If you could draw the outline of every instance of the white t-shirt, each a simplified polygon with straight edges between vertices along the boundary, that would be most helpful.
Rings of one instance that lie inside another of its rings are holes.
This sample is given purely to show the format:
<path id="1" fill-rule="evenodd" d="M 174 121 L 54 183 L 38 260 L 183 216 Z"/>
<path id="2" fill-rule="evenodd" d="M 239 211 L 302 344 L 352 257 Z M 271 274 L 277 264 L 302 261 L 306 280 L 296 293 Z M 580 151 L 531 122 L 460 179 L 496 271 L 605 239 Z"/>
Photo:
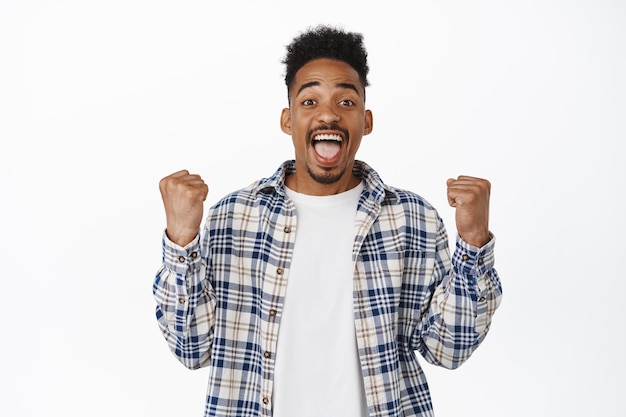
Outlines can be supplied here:
<path id="1" fill-rule="evenodd" d="M 352 249 L 355 233 L 355 220 L 357 204 L 363 188 L 362 184 L 341 194 L 329 196 L 310 196 L 287 190 L 287 195 L 295 204 L 297 215 L 296 238 L 275 356 L 274 417 L 363 417 L 368 415 L 355 336 L 353 301 L 353 272 Z"/>

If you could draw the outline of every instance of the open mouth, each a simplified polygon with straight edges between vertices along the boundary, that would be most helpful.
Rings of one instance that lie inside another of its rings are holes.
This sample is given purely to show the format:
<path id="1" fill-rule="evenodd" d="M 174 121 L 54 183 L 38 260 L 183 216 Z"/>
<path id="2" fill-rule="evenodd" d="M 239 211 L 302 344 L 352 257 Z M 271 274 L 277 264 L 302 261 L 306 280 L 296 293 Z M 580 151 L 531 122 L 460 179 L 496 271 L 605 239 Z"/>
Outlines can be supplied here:
<path id="1" fill-rule="evenodd" d="M 315 151 L 322 159 L 331 160 L 333 159 L 340 153 L 343 140 L 342 136 L 338 134 L 317 134 L 312 139 L 312 145 Z"/>

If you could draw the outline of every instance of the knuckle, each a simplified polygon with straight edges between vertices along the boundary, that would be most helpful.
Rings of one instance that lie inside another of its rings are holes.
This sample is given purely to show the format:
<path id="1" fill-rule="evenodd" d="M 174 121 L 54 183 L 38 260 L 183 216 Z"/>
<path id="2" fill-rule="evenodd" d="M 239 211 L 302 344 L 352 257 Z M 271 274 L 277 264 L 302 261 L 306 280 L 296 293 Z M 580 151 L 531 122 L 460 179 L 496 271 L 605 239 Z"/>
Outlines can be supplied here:
<path id="1" fill-rule="evenodd" d="M 159 189 L 162 191 L 167 191 L 170 189 L 171 179 L 170 177 L 164 177 L 166 178 L 162 178 L 159 182 Z"/>

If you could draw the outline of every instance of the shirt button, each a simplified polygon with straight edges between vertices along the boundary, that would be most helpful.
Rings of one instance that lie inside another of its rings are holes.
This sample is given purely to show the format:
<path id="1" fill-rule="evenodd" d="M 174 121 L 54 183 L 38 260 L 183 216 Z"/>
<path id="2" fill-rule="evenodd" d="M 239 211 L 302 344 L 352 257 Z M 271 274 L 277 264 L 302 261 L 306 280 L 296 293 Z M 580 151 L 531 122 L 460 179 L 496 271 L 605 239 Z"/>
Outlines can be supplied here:
<path id="1" fill-rule="evenodd" d="M 269 398 L 267 397 L 263 397 L 262 402 L 264 403 L 262 404 L 268 405 L 269 403 Z"/>
<path id="2" fill-rule="evenodd" d="M 186 298 L 181 297 L 178 299 L 179 303 L 184 304 L 186 300 L 184 299 Z"/>
<path id="3" fill-rule="evenodd" d="M 273 309 L 272 308 L 269 312 L 269 314 L 271 317 L 275 317 L 277 314 L 277 310 Z"/>
<path id="4" fill-rule="evenodd" d="M 478 259 L 478 264 L 480 265 L 484 264 L 482 263 L 484 262 L 482 257 Z"/>
<path id="5" fill-rule="evenodd" d="M 292 229 L 290 228 L 292 227 L 286 226 L 284 228 L 284 232 L 286 233 L 290 233 Z"/>
<path id="6" fill-rule="evenodd" d="M 198 255 L 199 254 L 195 251 L 191 253 L 190 256 L 192 259 L 196 259 Z"/>
<path id="7" fill-rule="evenodd" d="M 462 260 L 464 261 L 468 261 L 470 258 L 471 257 L 467 254 L 465 254 L 462 256 Z"/>
<path id="8" fill-rule="evenodd" d="M 284 271 L 283 268 L 277 268 L 276 272 L 277 272 L 278 275 L 282 275 Z"/>
<path id="9" fill-rule="evenodd" d="M 480 297 L 478 301 L 480 302 L 484 302 L 486 299 L 484 296 L 482 297 Z"/>
<path id="10" fill-rule="evenodd" d="M 181 263 L 183 263 L 187 260 L 186 259 L 185 257 L 181 255 L 181 256 L 178 257 L 178 261 Z"/>
<path id="11" fill-rule="evenodd" d="M 271 358 L 271 353 L 269 351 L 265 351 L 264 354 L 264 358 L 269 359 Z"/>

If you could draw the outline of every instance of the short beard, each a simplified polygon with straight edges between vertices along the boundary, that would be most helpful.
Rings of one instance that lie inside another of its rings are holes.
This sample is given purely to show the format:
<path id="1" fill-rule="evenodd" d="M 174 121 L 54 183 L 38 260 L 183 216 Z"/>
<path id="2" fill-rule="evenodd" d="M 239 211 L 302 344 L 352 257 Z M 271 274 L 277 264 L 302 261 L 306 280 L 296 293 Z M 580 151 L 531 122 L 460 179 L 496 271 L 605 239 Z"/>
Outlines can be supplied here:
<path id="1" fill-rule="evenodd" d="M 324 172 L 320 174 L 317 174 L 312 171 L 311 167 L 307 165 L 306 168 L 308 173 L 312 179 L 320 184 L 327 185 L 333 184 L 339 181 L 343 176 L 345 172 L 345 167 L 340 172 L 336 174 L 332 174 L 331 172 Z M 307 134 L 307 145 L 312 147 L 312 139 L 314 135 L 317 131 L 330 130 L 341 131 L 343 134 L 346 142 L 349 141 L 349 132 L 335 123 L 333 123 L 329 126 L 322 125 L 310 130 Z"/>
<path id="2" fill-rule="evenodd" d="M 306 168 L 308 173 L 313 180 L 320 184 L 327 185 L 333 184 L 338 182 L 343 176 L 345 172 L 345 168 L 340 171 L 339 173 L 333 174 L 330 172 L 324 172 L 320 174 L 314 173 L 311 169 L 307 164 Z"/>

